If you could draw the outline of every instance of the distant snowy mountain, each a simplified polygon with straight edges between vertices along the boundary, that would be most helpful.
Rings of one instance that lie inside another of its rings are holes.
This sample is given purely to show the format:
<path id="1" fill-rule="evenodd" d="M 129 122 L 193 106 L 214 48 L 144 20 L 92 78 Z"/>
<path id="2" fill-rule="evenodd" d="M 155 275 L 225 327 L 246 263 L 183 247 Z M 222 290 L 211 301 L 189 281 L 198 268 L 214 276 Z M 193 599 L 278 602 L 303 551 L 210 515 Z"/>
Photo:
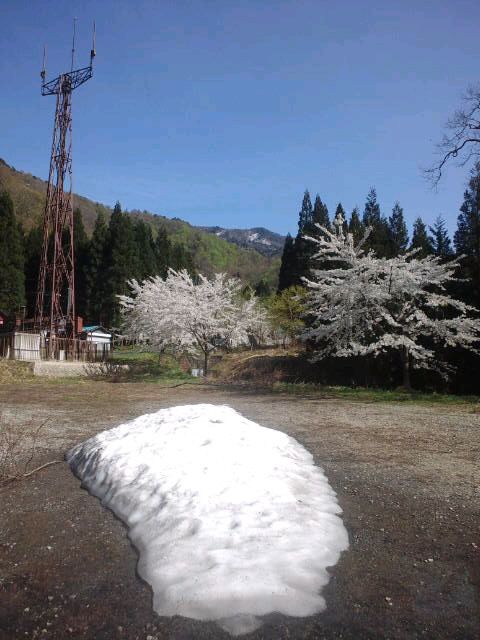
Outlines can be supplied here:
<path id="1" fill-rule="evenodd" d="M 281 255 L 286 237 L 262 227 L 247 229 L 227 229 L 216 226 L 213 227 L 198 227 L 203 231 L 215 235 L 244 248 L 252 248 L 266 256 L 274 256 Z"/>

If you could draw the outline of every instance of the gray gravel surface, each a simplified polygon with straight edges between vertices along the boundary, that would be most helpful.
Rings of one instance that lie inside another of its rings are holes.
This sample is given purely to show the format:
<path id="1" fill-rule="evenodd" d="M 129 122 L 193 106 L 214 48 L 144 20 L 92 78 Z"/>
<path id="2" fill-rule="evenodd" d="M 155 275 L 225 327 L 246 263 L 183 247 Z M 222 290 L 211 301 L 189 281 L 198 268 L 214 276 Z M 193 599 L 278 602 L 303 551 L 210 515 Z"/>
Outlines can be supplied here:
<path id="1" fill-rule="evenodd" d="M 38 463 L 63 456 L 66 449 L 103 429 L 162 407 L 199 402 L 230 405 L 258 423 L 283 430 L 299 440 L 323 467 L 339 498 L 352 545 L 331 572 L 333 577 L 324 592 L 328 608 L 317 616 L 297 620 L 273 614 L 249 639 L 313 638 L 376 639 L 433 638 L 480 639 L 480 414 L 470 405 L 451 406 L 404 403 L 370 403 L 189 386 L 168 390 L 153 384 L 113 384 L 85 381 L 73 383 L 0 386 L 0 407 L 5 420 L 20 427 L 46 421 L 39 444 Z M 159 618 L 151 609 L 151 590 L 135 575 L 136 553 L 129 543 L 124 525 L 83 490 L 64 462 L 48 468 L 25 480 L 0 489 L 0 639 L 32 638 L 145 639 L 176 639 L 229 638 L 213 623 L 203 623 L 182 618 Z"/>

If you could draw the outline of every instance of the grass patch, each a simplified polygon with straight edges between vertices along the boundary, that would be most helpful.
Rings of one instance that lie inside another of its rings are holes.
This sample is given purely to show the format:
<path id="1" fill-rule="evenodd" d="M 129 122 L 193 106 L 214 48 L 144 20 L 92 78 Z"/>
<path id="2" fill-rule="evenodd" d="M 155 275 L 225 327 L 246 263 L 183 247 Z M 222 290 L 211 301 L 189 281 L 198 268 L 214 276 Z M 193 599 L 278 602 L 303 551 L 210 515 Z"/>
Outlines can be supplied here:
<path id="1" fill-rule="evenodd" d="M 12 360 L 0 360 L 0 384 L 9 384 L 19 382 L 30 381 L 34 379 L 34 377 L 31 363 Z"/>
<path id="2" fill-rule="evenodd" d="M 113 350 L 111 360 L 122 364 L 126 364 L 134 362 L 148 362 L 157 363 L 161 361 L 162 357 L 156 352 L 149 350 L 143 350 L 136 346 L 127 346 L 125 347 L 121 347 Z"/>
<path id="3" fill-rule="evenodd" d="M 179 363 L 173 356 L 146 350 L 141 350 L 137 348 L 125 347 L 114 351 L 112 359 L 101 370 L 99 377 L 116 382 L 178 383 L 183 381 L 194 382 L 199 382 L 199 378 L 194 378 L 180 367 Z"/>
<path id="4" fill-rule="evenodd" d="M 462 396 L 449 394 L 429 393 L 413 391 L 409 392 L 402 389 L 392 390 L 369 388 L 354 388 L 338 386 L 327 386 L 311 383 L 295 383 L 277 382 L 272 385 L 273 391 L 298 395 L 308 394 L 329 399 L 342 399 L 365 402 L 405 402 L 450 405 L 466 404 L 471 405 L 480 405 L 480 396 Z"/>

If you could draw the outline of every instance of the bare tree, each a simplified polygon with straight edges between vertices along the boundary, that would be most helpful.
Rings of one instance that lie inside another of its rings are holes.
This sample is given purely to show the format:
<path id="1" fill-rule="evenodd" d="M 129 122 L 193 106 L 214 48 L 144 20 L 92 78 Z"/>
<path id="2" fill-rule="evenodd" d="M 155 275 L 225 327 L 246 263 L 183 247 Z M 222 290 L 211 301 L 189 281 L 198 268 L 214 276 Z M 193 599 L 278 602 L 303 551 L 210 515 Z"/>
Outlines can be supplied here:
<path id="1" fill-rule="evenodd" d="M 464 166 L 471 161 L 480 158 L 480 83 L 468 88 L 464 96 L 463 107 L 455 112 L 453 116 L 446 122 L 446 131 L 441 142 L 437 146 L 439 159 L 434 165 L 424 171 L 427 178 L 435 187 L 440 182 L 445 165 L 452 159 L 458 158 L 458 166 Z"/>

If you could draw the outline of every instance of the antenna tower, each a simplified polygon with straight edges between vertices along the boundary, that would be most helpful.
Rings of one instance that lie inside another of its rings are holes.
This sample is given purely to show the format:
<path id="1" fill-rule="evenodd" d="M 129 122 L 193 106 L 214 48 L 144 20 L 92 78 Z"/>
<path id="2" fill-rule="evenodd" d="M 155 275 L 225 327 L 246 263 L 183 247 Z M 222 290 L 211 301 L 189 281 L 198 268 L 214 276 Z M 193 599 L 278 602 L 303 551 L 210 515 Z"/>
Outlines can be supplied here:
<path id="1" fill-rule="evenodd" d="M 42 96 L 56 96 L 56 104 L 46 201 L 43 223 L 43 241 L 36 299 L 34 326 L 36 330 L 47 330 L 50 335 L 49 345 L 52 350 L 55 337 L 66 338 L 75 338 L 76 331 L 74 255 L 74 233 L 72 195 L 72 119 L 71 114 L 72 92 L 91 78 L 93 74 L 93 60 L 95 56 L 95 22 L 93 28 L 93 44 L 91 49 L 89 66 L 74 70 L 75 38 L 75 20 L 74 23 L 72 49 L 71 70 L 50 81 L 46 82 L 46 49 L 44 49 L 41 92 Z"/>

